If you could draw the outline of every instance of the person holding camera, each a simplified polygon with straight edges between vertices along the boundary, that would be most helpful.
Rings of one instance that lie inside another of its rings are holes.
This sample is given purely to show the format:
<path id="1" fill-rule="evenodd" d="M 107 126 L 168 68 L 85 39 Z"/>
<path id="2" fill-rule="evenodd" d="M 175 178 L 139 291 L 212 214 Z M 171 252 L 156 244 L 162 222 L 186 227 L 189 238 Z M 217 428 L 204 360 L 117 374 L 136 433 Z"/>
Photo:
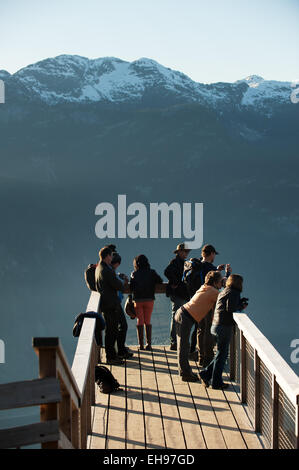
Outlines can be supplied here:
<path id="1" fill-rule="evenodd" d="M 233 313 L 237 311 L 242 311 L 248 306 L 248 298 L 241 298 L 241 294 L 243 287 L 243 277 L 237 274 L 231 274 L 227 279 L 225 289 L 219 294 L 216 305 L 211 330 L 211 334 L 216 337 L 217 351 L 215 357 L 206 368 L 202 370 L 199 374 L 205 385 L 207 388 L 211 384 L 213 389 L 224 389 L 230 386 L 222 381 L 222 375 L 228 355 L 230 342 L 234 324 Z"/>
<path id="2" fill-rule="evenodd" d="M 213 311 L 210 311 L 198 326 L 197 333 L 197 344 L 199 352 L 199 362 L 201 366 L 205 367 L 214 359 L 214 349 L 215 343 L 214 338 L 211 333 L 211 328 L 213 316 Z M 214 265 L 215 257 L 219 254 L 216 250 L 214 246 L 210 244 L 207 244 L 202 247 L 201 254 L 202 255 L 201 262 L 201 275 L 204 280 L 206 275 L 209 271 L 225 271 L 225 276 L 223 279 L 223 285 L 225 285 L 226 279 L 231 272 L 230 264 Z M 194 334 L 193 336 L 192 342 L 194 345 Z"/>
<path id="3" fill-rule="evenodd" d="M 185 304 L 190 298 L 187 288 L 182 279 L 184 270 L 184 263 L 188 256 L 191 250 L 186 243 L 180 243 L 174 251 L 175 257 L 170 262 L 164 271 L 164 273 L 168 281 L 166 289 L 166 296 L 171 298 L 171 312 L 170 335 L 170 350 L 176 351 L 177 347 L 176 326 L 174 318 L 178 308 Z"/>

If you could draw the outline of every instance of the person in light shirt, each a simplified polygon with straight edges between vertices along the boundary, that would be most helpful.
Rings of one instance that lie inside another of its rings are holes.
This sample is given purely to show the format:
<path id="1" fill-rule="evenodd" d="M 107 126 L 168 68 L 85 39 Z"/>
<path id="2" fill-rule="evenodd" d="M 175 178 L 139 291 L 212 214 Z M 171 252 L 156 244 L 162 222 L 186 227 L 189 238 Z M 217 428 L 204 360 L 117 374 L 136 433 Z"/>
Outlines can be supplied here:
<path id="1" fill-rule="evenodd" d="M 199 379 L 198 375 L 193 373 L 188 359 L 190 348 L 190 332 L 193 325 L 200 322 L 211 310 L 214 310 L 220 290 L 222 287 L 223 278 L 220 271 L 209 271 L 205 277 L 205 282 L 196 292 L 190 300 L 177 310 L 175 317 L 177 332 L 177 345 L 178 371 L 183 381 L 195 382 L 200 380 Z"/>

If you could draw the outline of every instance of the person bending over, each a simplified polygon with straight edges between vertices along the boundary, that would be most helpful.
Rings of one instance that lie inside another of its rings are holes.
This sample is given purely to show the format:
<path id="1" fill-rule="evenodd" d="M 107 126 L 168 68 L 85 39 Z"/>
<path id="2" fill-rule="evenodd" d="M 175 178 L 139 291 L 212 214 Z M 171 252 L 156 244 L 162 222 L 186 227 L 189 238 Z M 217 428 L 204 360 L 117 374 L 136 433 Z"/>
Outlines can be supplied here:
<path id="1" fill-rule="evenodd" d="M 205 282 L 189 301 L 177 310 L 175 317 L 177 332 L 177 343 L 178 371 L 183 381 L 188 381 L 195 382 L 199 380 L 199 376 L 193 373 L 188 360 L 190 347 L 190 332 L 192 327 L 196 322 L 198 323 L 207 315 L 209 311 L 214 309 L 218 297 L 219 291 L 222 286 L 222 276 L 220 271 L 209 271 L 205 278 Z"/>

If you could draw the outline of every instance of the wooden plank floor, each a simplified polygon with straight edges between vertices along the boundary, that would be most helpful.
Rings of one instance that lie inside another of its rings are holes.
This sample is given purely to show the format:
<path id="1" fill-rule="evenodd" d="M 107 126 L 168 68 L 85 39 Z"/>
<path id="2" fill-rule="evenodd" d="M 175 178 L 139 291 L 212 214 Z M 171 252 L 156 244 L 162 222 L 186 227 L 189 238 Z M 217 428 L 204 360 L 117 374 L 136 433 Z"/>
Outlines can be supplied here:
<path id="1" fill-rule="evenodd" d="M 226 391 L 207 389 L 200 383 L 183 383 L 177 373 L 177 359 L 176 352 L 170 351 L 168 346 L 153 346 L 153 352 L 138 351 L 137 347 L 130 347 L 134 352 L 134 357 L 126 362 L 125 366 L 113 366 L 109 368 L 124 390 L 110 395 L 101 394 L 96 386 L 96 403 L 93 409 L 93 429 L 88 441 L 88 447 L 92 449 L 157 449 L 161 448 L 178 449 L 256 449 L 264 447 L 253 430 L 251 424 L 232 384 Z M 199 368 L 197 363 L 190 361 L 194 372 L 198 372 Z"/>

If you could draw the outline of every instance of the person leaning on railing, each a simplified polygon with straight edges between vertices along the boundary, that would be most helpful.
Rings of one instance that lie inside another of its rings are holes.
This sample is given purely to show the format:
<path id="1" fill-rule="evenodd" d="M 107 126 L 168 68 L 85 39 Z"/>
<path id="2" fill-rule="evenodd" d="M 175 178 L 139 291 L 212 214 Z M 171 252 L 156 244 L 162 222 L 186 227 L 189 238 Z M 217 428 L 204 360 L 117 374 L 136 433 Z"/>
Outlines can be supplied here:
<path id="1" fill-rule="evenodd" d="M 228 355 L 230 342 L 234 323 L 233 314 L 234 312 L 241 311 L 247 307 L 247 301 L 248 299 L 240 297 L 243 287 L 243 277 L 237 274 L 231 274 L 227 279 L 225 289 L 219 294 L 215 308 L 211 330 L 211 333 L 216 337 L 217 351 L 215 357 L 206 368 L 202 370 L 199 375 L 207 388 L 211 384 L 213 389 L 223 389 L 228 387 L 229 385 L 222 380 L 222 375 Z"/>
<path id="2" fill-rule="evenodd" d="M 222 284 L 223 279 L 220 271 L 209 271 L 205 278 L 205 283 L 196 292 L 190 300 L 177 310 L 175 317 L 177 336 L 177 345 L 178 367 L 179 374 L 183 381 L 194 382 L 199 381 L 199 376 L 193 373 L 188 360 L 190 345 L 190 332 L 192 327 L 196 322 L 198 323 L 207 315 L 209 311 L 214 309 Z"/>

